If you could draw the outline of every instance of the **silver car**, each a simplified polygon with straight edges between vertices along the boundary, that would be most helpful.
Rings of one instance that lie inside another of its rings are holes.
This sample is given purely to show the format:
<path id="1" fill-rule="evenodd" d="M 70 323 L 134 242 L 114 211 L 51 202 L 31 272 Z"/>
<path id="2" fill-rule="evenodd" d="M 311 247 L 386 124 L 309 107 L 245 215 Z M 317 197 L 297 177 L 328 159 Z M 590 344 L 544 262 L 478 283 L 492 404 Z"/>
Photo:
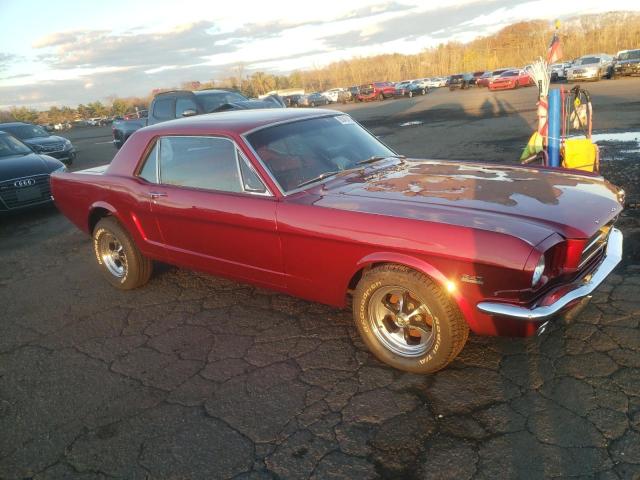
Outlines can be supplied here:
<path id="1" fill-rule="evenodd" d="M 596 81 L 607 76 L 612 63 L 613 57 L 607 54 L 593 54 L 583 56 L 576 60 L 571 67 L 566 70 L 567 78 L 568 82 L 592 80 Z"/>

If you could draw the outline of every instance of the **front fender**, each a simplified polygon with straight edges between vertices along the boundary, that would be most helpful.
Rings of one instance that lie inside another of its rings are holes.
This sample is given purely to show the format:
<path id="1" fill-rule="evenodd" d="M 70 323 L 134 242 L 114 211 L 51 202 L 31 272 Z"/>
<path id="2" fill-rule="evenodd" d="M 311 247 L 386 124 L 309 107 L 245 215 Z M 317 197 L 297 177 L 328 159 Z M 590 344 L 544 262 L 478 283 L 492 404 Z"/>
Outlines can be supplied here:
<path id="1" fill-rule="evenodd" d="M 425 260 L 410 255 L 394 252 L 376 252 L 363 257 L 356 265 L 346 285 L 360 271 L 364 268 L 377 264 L 384 263 L 391 263 L 403 265 L 426 275 L 435 281 L 444 291 L 448 293 L 458 306 L 463 315 L 468 322 L 475 317 L 473 309 L 467 300 L 456 287 L 456 283 L 451 280 L 441 271 Z"/>

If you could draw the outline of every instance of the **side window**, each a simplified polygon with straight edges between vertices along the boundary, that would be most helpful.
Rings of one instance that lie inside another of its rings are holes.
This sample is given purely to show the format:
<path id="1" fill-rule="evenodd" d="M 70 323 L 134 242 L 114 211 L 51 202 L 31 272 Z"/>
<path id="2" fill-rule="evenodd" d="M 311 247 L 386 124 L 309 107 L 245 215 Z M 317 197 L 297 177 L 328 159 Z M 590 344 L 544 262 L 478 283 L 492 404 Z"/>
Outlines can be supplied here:
<path id="1" fill-rule="evenodd" d="M 174 98 L 160 98 L 155 100 L 153 110 L 153 115 L 155 118 L 165 120 L 174 118 Z"/>
<path id="2" fill-rule="evenodd" d="M 142 168 L 139 173 L 139 177 L 140 177 L 152 183 L 158 183 L 157 172 L 157 159 L 158 143 L 157 141 L 153 148 L 148 155 Z"/>
<path id="3" fill-rule="evenodd" d="M 186 97 L 180 97 L 182 98 L 177 98 L 176 102 L 175 111 L 176 109 L 175 116 L 177 118 L 181 118 L 183 114 L 186 110 L 192 110 L 197 112 L 197 106 L 195 102 L 192 98 Z"/>
<path id="4" fill-rule="evenodd" d="M 266 193 L 267 191 L 265 186 L 256 173 L 247 158 L 238 150 L 238 155 L 244 190 L 248 192 L 262 193 Z"/>
<path id="5" fill-rule="evenodd" d="M 165 137 L 161 139 L 159 157 L 161 183 L 165 184 L 214 190 L 230 192 L 243 192 L 239 170 L 235 144 L 229 140 L 221 138 L 195 137 Z"/>

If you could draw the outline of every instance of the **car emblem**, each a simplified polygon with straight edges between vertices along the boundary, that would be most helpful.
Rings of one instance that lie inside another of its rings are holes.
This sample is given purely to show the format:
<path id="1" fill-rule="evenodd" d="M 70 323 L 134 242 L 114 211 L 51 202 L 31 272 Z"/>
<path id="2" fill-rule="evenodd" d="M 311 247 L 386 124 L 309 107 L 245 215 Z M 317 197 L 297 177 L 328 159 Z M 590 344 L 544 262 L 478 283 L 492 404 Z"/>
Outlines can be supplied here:
<path id="1" fill-rule="evenodd" d="M 22 187 L 26 187 L 35 185 L 35 179 L 31 178 L 27 178 L 29 179 L 24 179 L 18 180 L 14 182 L 14 186 L 18 188 Z"/>

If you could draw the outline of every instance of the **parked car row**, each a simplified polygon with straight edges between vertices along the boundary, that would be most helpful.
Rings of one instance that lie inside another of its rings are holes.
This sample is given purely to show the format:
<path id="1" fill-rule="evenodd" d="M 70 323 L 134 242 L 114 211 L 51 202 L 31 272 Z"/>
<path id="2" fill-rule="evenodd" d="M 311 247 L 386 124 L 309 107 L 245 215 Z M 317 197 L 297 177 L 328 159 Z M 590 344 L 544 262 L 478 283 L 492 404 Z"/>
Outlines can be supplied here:
<path id="1" fill-rule="evenodd" d="M 621 50 L 614 56 L 604 53 L 588 54 L 568 62 L 557 63 L 550 66 L 550 74 L 552 82 L 563 81 L 571 82 L 582 81 L 597 81 L 604 78 L 611 79 L 622 76 L 640 75 L 640 49 Z"/>

